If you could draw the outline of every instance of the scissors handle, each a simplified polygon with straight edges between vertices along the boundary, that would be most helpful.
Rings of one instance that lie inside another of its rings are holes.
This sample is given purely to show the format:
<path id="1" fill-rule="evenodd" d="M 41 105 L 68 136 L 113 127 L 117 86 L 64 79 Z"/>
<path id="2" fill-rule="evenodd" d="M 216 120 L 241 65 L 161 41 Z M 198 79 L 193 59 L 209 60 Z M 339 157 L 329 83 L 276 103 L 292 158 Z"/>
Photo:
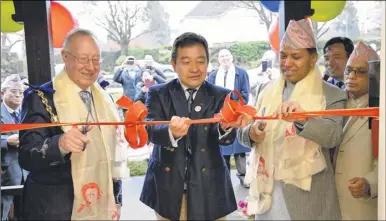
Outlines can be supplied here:
<path id="1" fill-rule="evenodd" d="M 258 127 L 259 130 L 262 131 L 264 130 L 265 126 L 262 124 L 263 120 L 261 119 L 259 123 L 260 123 Z M 266 108 L 264 107 L 263 106 L 261 113 L 262 113 L 261 116 L 264 117 L 265 115 Z"/>

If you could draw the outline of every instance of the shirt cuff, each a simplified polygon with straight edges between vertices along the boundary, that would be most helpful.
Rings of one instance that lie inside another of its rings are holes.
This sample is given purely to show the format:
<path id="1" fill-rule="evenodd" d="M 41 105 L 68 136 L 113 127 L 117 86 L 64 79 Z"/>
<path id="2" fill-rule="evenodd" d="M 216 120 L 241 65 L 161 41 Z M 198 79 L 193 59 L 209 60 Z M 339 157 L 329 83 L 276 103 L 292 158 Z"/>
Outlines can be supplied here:
<path id="1" fill-rule="evenodd" d="M 219 123 L 218 126 L 219 140 L 220 140 L 225 137 L 231 132 L 232 132 L 233 128 L 228 128 L 227 131 L 226 129 L 224 134 L 221 134 L 220 125 Z"/>
<path id="2" fill-rule="evenodd" d="M 371 195 L 371 190 L 369 182 L 365 179 L 366 183 L 365 192 L 365 197 L 370 197 Z"/>
<path id="3" fill-rule="evenodd" d="M 294 122 L 294 124 L 296 128 L 299 132 L 303 131 L 303 130 L 308 122 L 308 120 L 304 125 Z"/>
<path id="4" fill-rule="evenodd" d="M 169 136 L 172 146 L 176 148 L 177 146 L 178 148 L 178 141 L 183 137 L 176 138 L 178 139 L 174 138 L 174 137 L 170 129 L 170 127 L 168 130 Z"/>
<path id="5" fill-rule="evenodd" d="M 69 152 L 65 150 L 59 146 L 59 149 L 62 156 L 64 156 L 68 154 Z"/>

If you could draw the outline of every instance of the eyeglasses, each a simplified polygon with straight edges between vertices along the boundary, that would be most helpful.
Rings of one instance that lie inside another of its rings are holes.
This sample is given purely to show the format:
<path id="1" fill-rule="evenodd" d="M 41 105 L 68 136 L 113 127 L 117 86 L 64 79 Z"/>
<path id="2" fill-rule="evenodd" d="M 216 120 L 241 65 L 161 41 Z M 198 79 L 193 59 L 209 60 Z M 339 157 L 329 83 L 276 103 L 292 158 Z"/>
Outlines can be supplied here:
<path id="1" fill-rule="evenodd" d="M 103 60 L 102 59 L 98 57 L 94 57 L 90 59 L 91 58 L 85 57 L 81 57 L 79 58 L 74 55 L 68 51 L 66 51 L 67 53 L 76 59 L 79 64 L 83 64 L 85 65 L 89 63 L 90 61 L 91 60 L 94 65 L 98 65 L 102 63 Z"/>
<path id="2" fill-rule="evenodd" d="M 354 72 L 355 76 L 358 77 L 363 77 L 367 76 L 368 71 L 363 69 L 359 69 L 357 70 L 353 69 L 349 69 L 349 68 L 345 70 L 344 73 L 344 74 L 348 76 L 349 74 L 350 76 L 350 73 Z"/>

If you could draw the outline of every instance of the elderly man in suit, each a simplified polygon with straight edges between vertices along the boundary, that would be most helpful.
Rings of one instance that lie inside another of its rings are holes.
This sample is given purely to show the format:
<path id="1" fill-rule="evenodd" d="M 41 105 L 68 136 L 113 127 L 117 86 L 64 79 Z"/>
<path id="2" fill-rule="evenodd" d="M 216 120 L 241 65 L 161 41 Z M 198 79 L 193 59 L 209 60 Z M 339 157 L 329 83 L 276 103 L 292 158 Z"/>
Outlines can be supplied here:
<path id="1" fill-rule="evenodd" d="M 20 131 L 20 143 L 19 162 L 21 167 L 30 171 L 23 192 L 23 220 L 114 220 L 119 219 L 122 199 L 121 190 L 121 178 L 125 175 L 120 173 L 120 167 L 117 130 L 114 126 L 88 126 L 79 127 L 63 126 Z M 65 39 L 61 54 L 66 68 L 58 73 L 53 80 L 40 86 L 31 86 L 24 93 L 25 97 L 22 106 L 22 115 L 23 123 L 56 123 L 60 118 L 60 122 L 79 122 L 120 121 L 115 104 L 107 92 L 96 82 L 100 69 L 100 52 L 96 38 L 90 31 L 83 29 L 75 29 L 69 33 Z"/>
<path id="2" fill-rule="evenodd" d="M 1 166 L 2 170 L 1 181 L 1 186 L 8 186 L 21 185 L 23 177 L 23 172 L 19 164 L 18 160 L 19 138 L 19 133 L 16 131 L 3 134 L 1 134 Z M 1 94 L 3 101 L 1 104 L 1 124 L 9 124 L 20 123 L 20 109 L 23 97 L 24 88 L 21 82 L 21 77 L 17 74 L 13 74 L 8 76 L 1 85 Z M 2 215 L 2 220 L 7 220 L 14 196 L 1 196 L 3 206 Z"/>
<path id="3" fill-rule="evenodd" d="M 257 121 L 238 131 L 238 138 L 241 143 L 251 148 L 250 163 L 247 168 L 246 181 L 251 182 L 248 200 L 248 214 L 255 214 L 255 220 L 314 220 L 318 219 L 327 220 L 337 220 L 341 218 L 332 165 L 330 159 L 329 149 L 340 143 L 343 123 L 343 117 L 316 117 L 308 119 L 304 118 L 276 120 L 263 122 Z M 281 74 L 280 78 L 269 82 L 259 94 L 256 107 L 260 115 L 265 112 L 265 116 L 287 116 L 297 112 L 336 109 L 343 109 L 348 98 L 346 93 L 338 88 L 322 80 L 322 75 L 316 65 L 317 59 L 316 43 L 309 19 L 304 19 L 297 21 L 291 20 L 280 45 L 280 64 Z"/>
<path id="4" fill-rule="evenodd" d="M 218 70 L 215 71 L 210 74 L 207 80 L 211 83 L 216 85 L 222 87 L 226 88 L 230 90 L 236 90 L 241 93 L 242 97 L 246 104 L 248 103 L 249 95 L 249 76 L 245 70 L 233 64 L 233 57 L 231 53 L 228 49 L 223 49 L 219 51 L 219 55 L 218 60 L 220 65 Z M 226 146 L 222 146 L 222 153 L 226 163 L 230 172 L 230 159 L 233 154 L 234 157 L 237 171 L 237 175 L 240 179 L 240 183 L 245 186 L 244 183 L 244 179 L 246 171 L 246 153 L 250 152 L 250 148 L 245 147 L 241 145 L 236 138 L 232 145 Z M 232 99 L 238 99 L 235 94 Z"/>
<path id="5" fill-rule="evenodd" d="M 171 120 L 171 125 L 152 125 L 147 127 L 150 141 L 155 145 L 150 159 L 140 199 L 144 203 L 155 210 L 158 220 L 214 220 L 219 219 L 236 210 L 237 206 L 228 170 L 221 153 L 220 145 L 228 145 L 234 142 L 236 132 L 232 128 L 242 127 L 246 121 L 241 117 L 235 122 L 228 124 L 205 124 L 189 125 L 187 119 L 211 118 L 223 108 L 224 99 L 230 91 L 224 88 L 213 85 L 205 80 L 209 57 L 207 41 L 202 36 L 189 32 L 178 36 L 173 45 L 171 64 L 178 75 L 178 79 L 171 80 L 169 83 L 152 86 L 147 93 L 146 104 L 148 111 L 148 120 L 154 121 L 163 120 Z"/>
<path id="6" fill-rule="evenodd" d="M 372 153 L 371 129 L 369 129 L 369 117 L 349 117 L 343 129 L 343 140 L 336 152 L 336 165 L 335 176 L 341 211 L 343 220 L 377 220 L 377 204 L 378 182 L 378 171 L 377 162 Z M 368 107 L 369 101 L 369 62 L 378 61 L 379 57 L 373 49 L 360 41 L 356 45 L 354 50 L 349 59 L 345 72 L 345 78 L 346 90 L 350 96 L 347 104 L 347 108 L 364 108 Z"/>

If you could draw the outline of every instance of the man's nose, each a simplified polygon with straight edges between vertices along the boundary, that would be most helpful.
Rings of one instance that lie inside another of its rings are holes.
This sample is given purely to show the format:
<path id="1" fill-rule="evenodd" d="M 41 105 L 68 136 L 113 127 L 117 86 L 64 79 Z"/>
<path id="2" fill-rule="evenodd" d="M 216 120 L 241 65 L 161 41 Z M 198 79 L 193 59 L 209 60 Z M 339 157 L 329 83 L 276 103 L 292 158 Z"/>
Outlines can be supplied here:
<path id="1" fill-rule="evenodd" d="M 198 72 L 199 68 L 198 70 L 198 65 L 196 63 L 192 62 L 192 64 L 190 68 L 190 71 L 193 72 Z"/>
<path id="2" fill-rule="evenodd" d="M 284 65 L 285 67 L 289 67 L 292 66 L 292 60 L 290 58 L 286 58 L 285 60 L 284 58 Z"/>

